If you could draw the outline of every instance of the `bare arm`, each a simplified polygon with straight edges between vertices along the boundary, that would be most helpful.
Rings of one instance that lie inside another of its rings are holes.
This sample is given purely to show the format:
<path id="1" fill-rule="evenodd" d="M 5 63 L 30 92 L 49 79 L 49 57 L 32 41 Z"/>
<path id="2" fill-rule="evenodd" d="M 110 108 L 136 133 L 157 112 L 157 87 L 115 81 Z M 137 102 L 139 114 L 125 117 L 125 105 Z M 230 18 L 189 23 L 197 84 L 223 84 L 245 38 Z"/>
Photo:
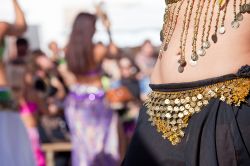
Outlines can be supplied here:
<path id="1" fill-rule="evenodd" d="M 4 67 L 2 61 L 1 57 L 2 58 L 0 55 L 0 86 L 3 86 L 7 84 L 7 83 L 4 73 Z M 8 28 L 8 24 L 6 23 L 0 22 L 0 45 L 2 44 L 4 37 Z"/>
<path id="2" fill-rule="evenodd" d="M 0 45 L 1 43 L 2 42 L 5 35 L 8 29 L 8 24 L 3 22 L 0 22 Z"/>
<path id="3" fill-rule="evenodd" d="M 14 24 L 10 24 L 7 32 L 8 35 L 18 36 L 25 32 L 27 28 L 26 20 L 25 19 L 24 14 L 17 1 L 18 0 L 13 0 L 14 7 L 16 16 L 16 20 Z"/>

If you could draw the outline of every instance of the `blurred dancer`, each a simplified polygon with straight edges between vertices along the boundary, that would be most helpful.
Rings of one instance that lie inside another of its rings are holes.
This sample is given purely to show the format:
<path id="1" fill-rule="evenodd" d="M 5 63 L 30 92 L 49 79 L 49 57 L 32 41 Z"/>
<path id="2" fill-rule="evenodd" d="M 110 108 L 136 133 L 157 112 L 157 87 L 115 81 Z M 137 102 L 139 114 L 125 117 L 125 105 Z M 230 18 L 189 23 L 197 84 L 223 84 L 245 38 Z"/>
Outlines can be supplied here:
<path id="1" fill-rule="evenodd" d="M 71 85 L 69 95 L 68 95 L 65 103 L 66 109 L 66 115 L 71 132 L 73 147 L 73 166 L 113 166 L 118 165 L 119 157 L 118 126 L 118 118 L 109 107 L 105 100 L 105 94 L 102 83 L 101 78 L 100 64 L 98 63 L 94 53 L 94 45 L 92 41 L 95 30 L 96 17 L 93 15 L 85 13 L 80 13 L 74 22 L 72 31 L 66 51 L 66 58 L 69 71 L 71 71 L 76 78 L 76 82 Z"/>
<path id="2" fill-rule="evenodd" d="M 9 24 L 4 20 L 0 20 L 0 161 L 2 166 L 35 166 L 34 156 L 33 156 L 27 133 L 17 111 L 17 108 L 12 108 L 15 107 L 15 103 L 13 100 L 4 72 L 5 67 L 2 59 L 4 47 L 4 36 L 7 35 L 16 35 L 14 36 L 21 35 L 26 29 L 26 24 L 25 20 L 24 15 L 18 4 L 16 0 L 13 0 L 16 16 L 16 20 L 15 24 Z"/>

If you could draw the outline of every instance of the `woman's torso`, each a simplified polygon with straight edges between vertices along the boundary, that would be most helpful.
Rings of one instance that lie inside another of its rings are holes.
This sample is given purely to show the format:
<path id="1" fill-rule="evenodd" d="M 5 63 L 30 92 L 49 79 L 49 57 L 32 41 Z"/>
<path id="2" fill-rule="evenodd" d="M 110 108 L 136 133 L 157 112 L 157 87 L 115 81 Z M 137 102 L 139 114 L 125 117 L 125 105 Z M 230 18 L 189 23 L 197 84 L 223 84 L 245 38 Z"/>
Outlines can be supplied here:
<path id="1" fill-rule="evenodd" d="M 206 55 L 204 57 L 200 57 L 196 66 L 191 66 L 189 63 L 192 52 L 192 42 L 194 27 L 194 16 L 196 11 L 198 0 L 195 0 L 194 7 L 192 14 L 188 35 L 187 37 L 186 56 L 187 65 L 183 73 L 178 73 L 178 61 L 180 57 L 177 55 L 179 48 L 180 38 L 183 26 L 183 21 L 185 9 L 187 1 L 183 3 L 178 19 L 175 30 L 172 37 L 167 50 L 163 55 L 157 62 L 151 77 L 151 83 L 155 84 L 168 83 L 189 82 L 214 77 L 231 73 L 235 73 L 240 67 L 246 64 L 250 64 L 250 14 L 248 13 L 244 14 L 244 20 L 240 22 L 240 27 L 237 29 L 232 29 L 231 24 L 234 18 L 234 8 L 233 6 L 234 0 L 229 0 L 225 22 L 226 34 L 221 34 L 217 33 L 218 39 L 217 43 L 214 43 L 211 39 L 211 35 L 215 32 L 215 27 L 217 14 L 217 10 L 214 11 L 212 24 L 209 39 L 212 46 L 206 51 Z M 205 10 L 204 8 L 201 16 L 197 44 L 197 48 L 200 48 L 200 42 L 202 34 L 203 29 L 202 25 L 205 17 Z M 241 1 L 237 0 L 237 10 L 238 10 L 240 2 Z M 210 14 L 211 11 L 207 12 Z M 206 3 L 208 0 L 205 0 Z"/>

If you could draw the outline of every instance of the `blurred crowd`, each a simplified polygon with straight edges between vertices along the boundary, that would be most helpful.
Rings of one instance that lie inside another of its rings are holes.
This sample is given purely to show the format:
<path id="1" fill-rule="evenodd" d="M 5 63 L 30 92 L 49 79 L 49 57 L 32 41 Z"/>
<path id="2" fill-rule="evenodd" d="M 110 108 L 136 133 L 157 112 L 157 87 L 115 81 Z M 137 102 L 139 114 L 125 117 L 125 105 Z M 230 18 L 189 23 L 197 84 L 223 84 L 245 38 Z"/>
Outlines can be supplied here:
<path id="1" fill-rule="evenodd" d="M 132 48 L 120 48 L 113 42 L 106 45 L 101 42 L 93 43 L 92 38 L 95 32 L 95 24 L 97 16 L 86 13 L 80 13 L 77 17 L 72 27 L 72 31 L 66 46 L 59 46 L 56 41 L 52 41 L 48 45 L 49 52 L 45 52 L 39 48 L 31 51 L 29 40 L 19 35 L 11 39 L 5 48 L 6 52 L 4 64 L 7 81 L 17 104 L 20 115 L 28 133 L 36 161 L 38 166 L 46 165 L 45 156 L 41 147 L 43 143 L 71 142 L 73 149 L 71 153 L 61 152 L 56 153 L 55 158 L 55 164 L 59 166 L 74 165 L 100 165 L 119 165 L 123 158 L 127 147 L 133 134 L 140 108 L 146 98 L 149 91 L 149 78 L 156 60 L 157 48 L 153 46 L 151 42 L 147 39 L 140 47 Z"/>

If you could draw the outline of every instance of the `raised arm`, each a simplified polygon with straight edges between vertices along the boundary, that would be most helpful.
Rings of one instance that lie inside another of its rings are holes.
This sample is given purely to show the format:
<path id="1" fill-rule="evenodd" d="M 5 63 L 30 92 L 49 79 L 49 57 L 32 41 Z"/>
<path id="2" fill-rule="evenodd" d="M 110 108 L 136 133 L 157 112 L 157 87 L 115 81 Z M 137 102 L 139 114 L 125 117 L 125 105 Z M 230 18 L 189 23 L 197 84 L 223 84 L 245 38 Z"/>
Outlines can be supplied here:
<path id="1" fill-rule="evenodd" d="M 2 44 L 1 41 L 2 42 L 5 35 L 8 29 L 8 24 L 4 22 L 0 22 L 0 45 Z"/>
<path id="2" fill-rule="evenodd" d="M 8 29 L 7 34 L 8 35 L 18 36 L 25 32 L 27 28 L 27 26 L 23 11 L 22 10 L 20 7 L 19 2 L 18 4 L 17 0 L 13 0 L 14 8 L 16 16 L 16 20 L 14 24 L 10 24 Z"/>

